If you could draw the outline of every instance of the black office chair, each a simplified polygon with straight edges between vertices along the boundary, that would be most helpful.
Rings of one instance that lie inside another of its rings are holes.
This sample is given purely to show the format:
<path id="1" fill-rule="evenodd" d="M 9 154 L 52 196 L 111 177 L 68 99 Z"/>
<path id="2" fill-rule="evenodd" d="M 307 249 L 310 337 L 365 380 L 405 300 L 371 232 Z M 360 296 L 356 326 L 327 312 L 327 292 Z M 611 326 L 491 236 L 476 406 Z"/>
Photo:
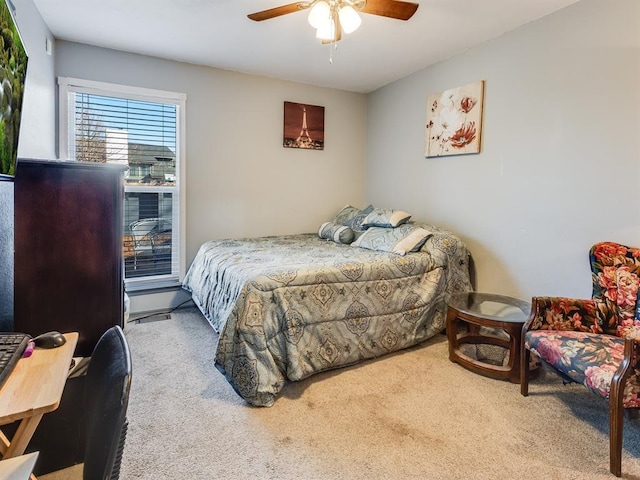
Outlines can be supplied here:
<path id="1" fill-rule="evenodd" d="M 95 480 L 118 479 L 122 454 L 127 430 L 126 414 L 128 403 L 132 370 L 129 348 L 122 329 L 116 325 L 104 333 L 95 346 L 85 374 L 68 379 L 59 408 L 43 417 L 27 449 L 27 453 L 40 451 L 34 472 L 39 480 L 70 480 L 74 479 Z"/>
<path id="2" fill-rule="evenodd" d="M 88 480 L 118 479 L 127 429 L 126 413 L 128 405 L 132 368 L 129 348 L 122 329 L 115 325 L 104 333 L 94 348 L 86 375 L 84 396 L 85 418 L 84 432 L 85 440 L 83 479 Z"/>

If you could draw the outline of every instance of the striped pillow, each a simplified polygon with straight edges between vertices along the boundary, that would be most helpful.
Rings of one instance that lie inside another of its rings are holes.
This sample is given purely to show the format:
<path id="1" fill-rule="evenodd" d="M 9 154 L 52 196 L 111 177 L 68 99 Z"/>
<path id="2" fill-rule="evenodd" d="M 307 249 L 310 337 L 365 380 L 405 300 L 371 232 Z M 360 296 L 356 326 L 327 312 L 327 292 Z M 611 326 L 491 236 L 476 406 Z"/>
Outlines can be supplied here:
<path id="1" fill-rule="evenodd" d="M 354 231 L 350 228 L 346 226 L 337 224 L 330 222 L 325 222 L 320 227 L 318 233 L 319 237 L 324 239 L 331 240 L 337 243 L 350 244 L 355 239 Z"/>

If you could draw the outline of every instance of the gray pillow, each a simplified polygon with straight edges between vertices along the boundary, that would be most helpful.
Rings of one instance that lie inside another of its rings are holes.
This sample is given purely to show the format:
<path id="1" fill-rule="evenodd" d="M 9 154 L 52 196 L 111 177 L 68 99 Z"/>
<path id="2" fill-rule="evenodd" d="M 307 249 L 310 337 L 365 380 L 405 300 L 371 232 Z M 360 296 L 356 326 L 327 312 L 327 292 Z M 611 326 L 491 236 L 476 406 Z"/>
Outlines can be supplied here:
<path id="1" fill-rule="evenodd" d="M 331 240 L 337 243 L 349 244 L 354 241 L 355 236 L 353 230 L 346 226 L 330 222 L 325 222 L 320 227 L 318 233 L 319 237 L 324 239 Z"/>
<path id="2" fill-rule="evenodd" d="M 366 216 L 374 210 L 373 205 L 369 205 L 364 209 L 361 210 L 348 204 L 336 216 L 333 221 L 334 223 L 348 227 L 353 230 L 356 238 L 366 229 L 362 224 Z"/>
<path id="3" fill-rule="evenodd" d="M 367 215 L 363 221 L 363 227 L 370 227 L 375 226 L 393 228 L 401 225 L 407 222 L 411 218 L 411 214 L 400 210 L 394 210 L 377 208 Z"/>
<path id="4" fill-rule="evenodd" d="M 374 209 L 373 205 L 370 204 L 362 210 L 356 207 L 349 205 L 345 206 L 335 217 L 333 220 L 333 223 L 345 225 L 346 223 L 351 221 L 358 216 L 364 214 L 365 216 L 373 211 Z"/>
<path id="5" fill-rule="evenodd" d="M 405 224 L 395 228 L 373 227 L 369 228 L 350 245 L 372 250 L 388 252 L 403 255 L 409 252 L 415 252 L 419 250 L 432 233 L 430 231 L 412 224 Z"/>
<path id="6" fill-rule="evenodd" d="M 351 219 L 357 215 L 360 211 L 360 209 L 352 206 L 348 205 L 341 209 L 338 213 L 334 218 L 332 222 L 333 223 L 342 225 L 345 222 Z"/>

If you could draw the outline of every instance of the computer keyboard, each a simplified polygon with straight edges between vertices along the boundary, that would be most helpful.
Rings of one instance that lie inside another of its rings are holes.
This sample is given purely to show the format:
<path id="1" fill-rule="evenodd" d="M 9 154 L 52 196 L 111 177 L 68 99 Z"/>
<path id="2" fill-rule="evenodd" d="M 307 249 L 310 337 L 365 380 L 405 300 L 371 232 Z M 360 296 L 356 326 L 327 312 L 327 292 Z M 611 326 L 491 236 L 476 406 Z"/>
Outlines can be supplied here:
<path id="1" fill-rule="evenodd" d="M 0 387 L 2 386 L 14 368 L 17 362 L 22 356 L 31 338 L 29 335 L 23 333 L 11 332 L 0 332 Z"/>

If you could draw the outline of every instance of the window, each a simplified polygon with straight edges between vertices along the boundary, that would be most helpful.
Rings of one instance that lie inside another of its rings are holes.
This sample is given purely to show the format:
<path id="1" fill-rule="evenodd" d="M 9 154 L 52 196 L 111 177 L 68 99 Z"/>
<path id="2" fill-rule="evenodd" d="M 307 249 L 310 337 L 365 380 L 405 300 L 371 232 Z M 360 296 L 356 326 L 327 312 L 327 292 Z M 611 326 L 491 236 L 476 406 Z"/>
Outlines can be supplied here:
<path id="1" fill-rule="evenodd" d="M 182 223 L 184 208 L 184 114 L 186 98 L 184 94 L 160 91 L 68 78 L 59 78 L 60 104 L 60 158 L 91 162 L 108 162 L 128 165 L 125 175 L 124 224 L 124 259 L 125 283 L 129 291 L 179 285 L 184 275 L 184 227 Z"/>

